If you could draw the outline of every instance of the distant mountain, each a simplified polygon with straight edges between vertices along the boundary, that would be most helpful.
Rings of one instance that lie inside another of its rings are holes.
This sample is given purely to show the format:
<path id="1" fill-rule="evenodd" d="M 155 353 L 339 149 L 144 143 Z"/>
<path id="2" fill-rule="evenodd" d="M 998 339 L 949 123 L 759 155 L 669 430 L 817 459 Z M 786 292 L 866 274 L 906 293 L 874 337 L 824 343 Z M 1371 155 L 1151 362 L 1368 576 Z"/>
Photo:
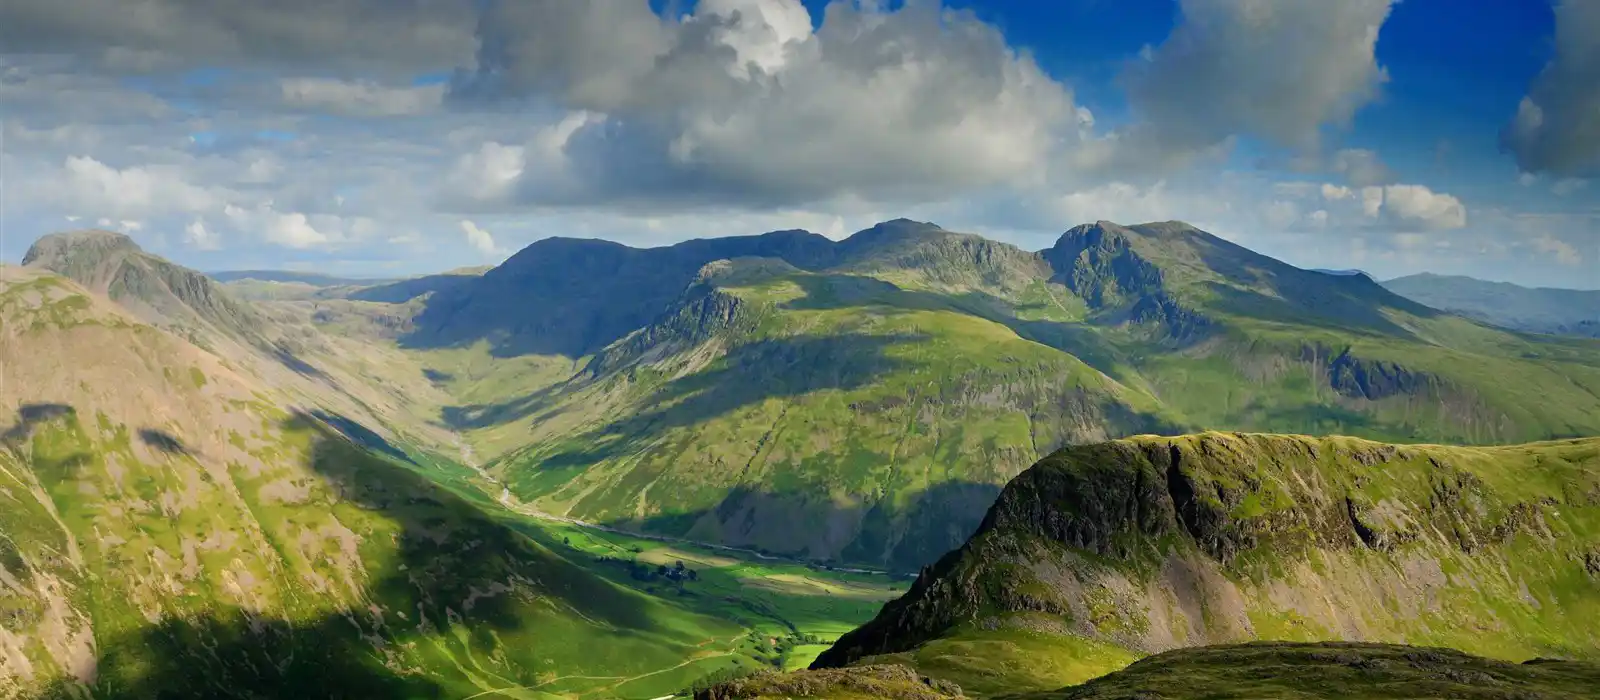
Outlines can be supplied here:
<path id="1" fill-rule="evenodd" d="M 1546 288 L 1529 288 L 1502 282 L 1492 282 L 1461 276 L 1448 276 L 1422 273 L 1383 282 L 1385 287 L 1427 305 L 1511 329 L 1531 332 L 1600 338 L 1600 290 L 1588 291 Z"/>
<path id="2" fill-rule="evenodd" d="M 1010 482 L 970 541 L 923 571 L 909 592 L 819 657 L 813 668 L 836 668 L 856 664 L 902 664 L 980 694 L 1058 689 L 1122 667 L 1134 657 L 1182 647 L 1254 640 L 1337 640 L 1427 643 L 1510 659 L 1552 656 L 1600 660 L 1600 637 L 1587 621 L 1600 612 L 1600 500 L 1600 440 L 1590 439 L 1493 448 L 1401 446 L 1344 438 L 1209 433 L 1169 438 L 1149 436 L 1059 450 Z M 1134 675 L 1203 651 L 1142 661 L 1123 673 Z M 1051 697 L 1133 697 L 1115 694 L 1073 694 L 1071 688 Z M 1243 649 L 1232 652 L 1239 663 L 1252 663 Z M 1084 688 L 1121 687 L 1108 679 Z M 1208 676 L 1172 680 L 1193 684 Z"/>
<path id="3" fill-rule="evenodd" d="M 426 298 L 401 346 L 427 353 L 430 376 L 461 402 L 444 410 L 447 424 L 466 435 L 512 496 L 551 512 L 625 528 L 740 545 L 789 555 L 911 568 L 926 564 L 970 534 L 1000 486 L 1055 447 L 1141 433 L 1175 433 L 1208 428 L 1347 434 L 1401 441 L 1497 443 L 1600 432 L 1600 347 L 1539 341 L 1445 314 L 1387 290 L 1364 275 L 1336 276 L 1296 268 L 1177 221 L 1124 227 L 1107 221 L 1075 227 L 1038 253 L 924 223 L 896 219 L 839 241 L 795 230 L 637 250 L 609 242 L 554 239 L 533 244 L 493 271 Z"/>
<path id="4" fill-rule="evenodd" d="M 1334 269 L 1312 268 L 1312 271 L 1338 276 L 1353 276 L 1357 275 L 1371 277 L 1367 272 L 1357 269 Z"/>
<path id="5" fill-rule="evenodd" d="M 247 280 L 266 282 L 303 284 L 318 287 L 355 286 L 369 286 L 396 281 L 397 278 L 367 278 L 331 276 L 319 273 L 279 270 L 240 270 L 238 271 L 218 271 L 205 274 L 215 280 L 226 283 Z"/>

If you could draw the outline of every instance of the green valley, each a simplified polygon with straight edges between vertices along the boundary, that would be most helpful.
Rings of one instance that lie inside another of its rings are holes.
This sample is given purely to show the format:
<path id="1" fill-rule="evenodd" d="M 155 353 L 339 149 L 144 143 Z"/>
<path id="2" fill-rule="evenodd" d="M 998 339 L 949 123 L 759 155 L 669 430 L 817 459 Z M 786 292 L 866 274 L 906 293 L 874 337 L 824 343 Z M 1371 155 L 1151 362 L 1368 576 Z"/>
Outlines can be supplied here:
<path id="1" fill-rule="evenodd" d="M 1490 658 L 1594 657 L 1596 457 L 1600 418 L 1600 343 L 1508 332 L 1407 301 L 1365 278 L 1302 271 L 1179 223 L 1077 226 L 1040 252 L 899 219 L 836 242 L 796 230 L 647 249 L 565 238 L 539 242 L 496 267 L 377 282 L 250 272 L 224 285 L 150 254 L 116 233 L 78 232 L 42 238 L 0 290 L 0 396 L 7 410 L 0 520 L 0 697 L 226 696 L 659 698 L 680 692 L 705 696 L 942 697 L 1061 691 L 1166 650 L 1250 640 L 1348 640 L 1449 646 Z M 1349 437 L 1200 433 L 1209 427 Z"/>
<path id="2" fill-rule="evenodd" d="M 1294 268 L 1177 222 L 1124 227 L 1106 222 L 1077 227 L 1040 253 L 903 219 L 882 224 L 836 244 L 802 232 L 782 232 L 638 251 L 600 242 L 557 240 L 538 243 L 480 279 L 430 297 L 400 344 L 417 352 L 446 392 L 468 399 L 444 413 L 516 498 L 550 512 L 630 529 L 738 545 L 817 560 L 914 570 L 963 541 L 1005 481 L 1054 448 L 1140 433 L 1173 434 L 1211 428 L 1358 436 L 1386 440 L 1491 444 L 1594 434 L 1600 427 L 1600 343 L 1519 335 L 1439 312 L 1389 292 L 1363 276 L 1340 277 Z M 513 310 L 496 305 L 529 297 L 539 300 Z"/>

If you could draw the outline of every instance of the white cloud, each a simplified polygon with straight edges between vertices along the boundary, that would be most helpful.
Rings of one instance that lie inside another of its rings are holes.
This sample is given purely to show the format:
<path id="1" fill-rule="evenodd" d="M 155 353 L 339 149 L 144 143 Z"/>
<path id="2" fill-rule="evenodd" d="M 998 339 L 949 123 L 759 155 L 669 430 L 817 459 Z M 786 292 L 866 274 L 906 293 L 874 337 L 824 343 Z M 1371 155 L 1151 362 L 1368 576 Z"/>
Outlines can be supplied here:
<path id="1" fill-rule="evenodd" d="M 113 216 L 141 216 L 159 213 L 201 211 L 215 206 L 218 200 L 213 193 L 187 182 L 181 174 L 171 169 L 144 167 L 115 168 L 88 156 L 71 156 L 65 159 L 61 169 L 62 187 L 50 194 L 71 209 Z"/>
<path id="2" fill-rule="evenodd" d="M 283 100 L 286 104 L 346 115 L 379 117 L 421 114 L 437 108 L 441 105 L 445 90 L 443 85 L 408 87 L 389 87 L 370 81 L 350 81 L 328 78 L 302 78 L 282 78 L 280 85 Z"/>
<path id="3" fill-rule="evenodd" d="M 488 255 L 498 254 L 500 250 L 490 232 L 480 227 L 471 220 L 460 220 L 459 225 L 466 237 L 468 242 L 474 249 L 483 254 Z"/>
<path id="4" fill-rule="evenodd" d="M 1324 199 L 1331 201 L 1347 199 L 1354 195 L 1351 189 L 1347 187 L 1326 183 L 1321 186 L 1320 190 Z"/>
<path id="5" fill-rule="evenodd" d="M 1529 93 L 1521 102 L 1514 118 L 1502 134 L 1502 143 L 1513 152 L 1522 171 L 1567 174 L 1591 173 L 1600 170 L 1600 99 L 1600 4 L 1589 0 L 1560 0 L 1556 7 L 1555 56 L 1536 80 Z"/>
<path id="6" fill-rule="evenodd" d="M 313 227 L 305 214 L 296 212 L 286 214 L 272 213 L 265 227 L 264 232 L 268 240 L 287 247 L 300 249 L 315 247 L 326 243 L 330 240 L 329 236 Z"/>
<path id="7" fill-rule="evenodd" d="M 1384 190 L 1380 187 L 1371 186 L 1360 189 L 1362 211 L 1368 217 L 1375 218 L 1379 216 L 1381 210 L 1384 203 Z"/>
<path id="8" fill-rule="evenodd" d="M 1581 264 L 1583 259 L 1577 248 L 1569 243 L 1548 234 L 1543 234 L 1533 238 L 1530 242 L 1537 251 L 1548 255 L 1562 265 L 1575 266 Z"/>
<path id="9" fill-rule="evenodd" d="M 1418 228 L 1424 230 L 1458 229 L 1466 225 L 1466 208 L 1458 199 L 1448 194 L 1434 192 L 1422 185 L 1390 185 L 1382 189 L 1381 215 L 1391 226 L 1399 228 Z"/>
<path id="10" fill-rule="evenodd" d="M 195 249 L 211 251 L 220 249 L 220 237 L 214 232 L 207 228 L 203 220 L 197 219 L 184 226 L 184 240 Z"/>
<path id="11" fill-rule="evenodd" d="M 524 147 L 493 142 L 483 143 L 476 151 L 460 156 L 447 178 L 445 184 L 447 197 L 460 201 L 475 202 L 494 202 L 508 200 L 524 169 Z"/>
<path id="12" fill-rule="evenodd" d="M 1374 98 L 1386 77 L 1374 58 L 1378 31 L 1389 15 L 1392 0 L 1179 0 L 1183 18 L 1170 37 L 1144 61 L 1131 64 L 1126 77 L 1130 100 L 1154 131 L 1154 138 L 1174 148 L 1192 148 L 1216 143 L 1233 134 L 1249 133 L 1290 148 L 1313 150 L 1319 145 L 1319 129 L 1325 124 L 1346 124 L 1357 109 Z"/>
<path id="13" fill-rule="evenodd" d="M 1106 220 L 1122 223 L 1138 223 L 1179 219 L 1202 225 L 1225 213 L 1228 206 L 1222 198 L 1198 197 L 1193 193 L 1173 191 L 1164 181 L 1145 188 L 1122 181 L 1051 197 L 1038 207 L 1040 223 L 1062 229 L 1081 223 Z"/>
<path id="14" fill-rule="evenodd" d="M 463 102 L 515 93 L 556 99 L 569 110 L 594 113 L 581 122 L 566 120 L 545 131 L 567 163 L 565 178 L 536 177 L 537 157 L 550 153 L 528 146 L 526 182 L 514 192 L 521 201 L 543 204 L 650 202 L 653 206 L 731 204 L 768 208 L 851 195 L 884 199 L 927 199 L 951 195 L 968 188 L 1036 181 L 1077 141 L 1083 117 L 1066 88 L 1042 72 L 1030 57 L 1012 50 L 998 30 L 965 13 L 943 10 L 937 2 L 913 2 L 892 11 L 868 2 L 830 4 L 817 31 L 797 0 L 702 1 L 683 22 L 659 18 L 642 3 L 499 3 L 486 15 L 478 72 L 455 82 L 452 97 Z"/>

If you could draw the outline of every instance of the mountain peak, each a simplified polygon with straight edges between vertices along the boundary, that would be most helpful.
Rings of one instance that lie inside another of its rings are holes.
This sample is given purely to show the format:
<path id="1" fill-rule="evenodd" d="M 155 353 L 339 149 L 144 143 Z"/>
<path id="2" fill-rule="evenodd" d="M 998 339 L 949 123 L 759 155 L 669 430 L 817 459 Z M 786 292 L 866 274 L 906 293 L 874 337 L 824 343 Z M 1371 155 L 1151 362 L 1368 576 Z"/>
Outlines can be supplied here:
<path id="1" fill-rule="evenodd" d="M 113 255 L 143 252 L 136 242 L 125 234 L 99 229 L 87 229 L 48 234 L 40 238 L 29 248 L 22 261 L 24 265 L 49 268 L 72 260 L 86 262 L 102 260 Z"/>
<path id="2" fill-rule="evenodd" d="M 905 218 L 898 218 L 885 221 L 851 235 L 846 241 L 857 243 L 890 240 L 903 240 L 924 237 L 931 234 L 945 233 L 944 229 L 930 222 L 920 222 Z"/>
<path id="3" fill-rule="evenodd" d="M 86 288 L 107 295 L 149 323 L 160 326 L 170 325 L 192 327 L 198 319 L 241 337 L 257 335 L 261 321 L 248 307 L 238 304 L 226 295 L 214 281 L 202 274 L 145 251 L 127 235 L 104 230 L 90 229 L 51 234 L 40 238 L 29 250 L 23 260 L 25 266 L 50 271 L 72 280 Z"/>

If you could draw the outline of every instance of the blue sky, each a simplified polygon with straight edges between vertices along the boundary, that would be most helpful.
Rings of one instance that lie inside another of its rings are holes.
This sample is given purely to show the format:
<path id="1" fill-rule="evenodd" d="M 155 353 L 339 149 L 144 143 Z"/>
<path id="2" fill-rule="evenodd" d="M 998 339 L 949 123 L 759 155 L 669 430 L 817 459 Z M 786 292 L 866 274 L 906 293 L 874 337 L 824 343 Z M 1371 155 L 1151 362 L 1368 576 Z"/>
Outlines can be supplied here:
<path id="1" fill-rule="evenodd" d="M 624 0 L 582 3 L 448 0 L 405 7 L 380 0 L 287 0 L 253 3 L 150 0 L 152 22 L 118 11 L 117 0 L 14 0 L 0 8 L 0 109 L 4 241 L 0 258 L 15 261 L 38 234 L 86 225 L 126 231 L 151 250 L 202 269 L 284 267 L 373 276 L 496 262 L 530 242 L 551 235 L 602 237 L 638 246 L 800 227 L 839 237 L 883 219 L 910 216 L 1040 249 L 1078 222 L 1182 219 L 1302 267 L 1365 268 L 1382 278 L 1426 270 L 1544 286 L 1600 287 L 1600 126 L 1600 3 L 1571 0 L 1117 0 L 1012 1 Z"/>

